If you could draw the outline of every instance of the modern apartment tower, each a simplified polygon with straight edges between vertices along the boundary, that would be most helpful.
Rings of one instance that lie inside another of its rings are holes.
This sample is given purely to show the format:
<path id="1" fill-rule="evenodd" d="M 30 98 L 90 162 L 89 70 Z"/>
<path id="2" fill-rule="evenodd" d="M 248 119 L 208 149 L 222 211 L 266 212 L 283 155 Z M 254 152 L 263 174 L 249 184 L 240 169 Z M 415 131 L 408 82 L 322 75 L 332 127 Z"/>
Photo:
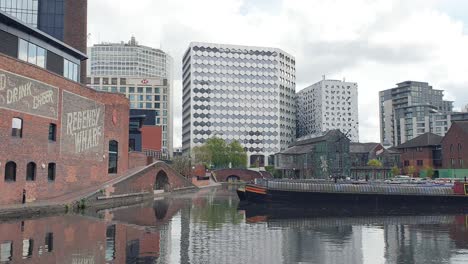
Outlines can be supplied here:
<path id="1" fill-rule="evenodd" d="M 140 46 L 133 36 L 128 43 L 106 43 L 94 45 L 88 49 L 88 54 L 89 58 L 88 69 L 89 74 L 87 82 L 89 86 L 98 90 L 102 90 L 112 92 L 118 92 L 126 94 L 130 101 L 130 105 L 131 109 L 154 109 L 156 113 L 155 118 L 155 124 L 162 126 L 162 151 L 171 156 L 173 152 L 173 143 L 172 104 L 171 97 L 173 96 L 172 85 L 172 65 L 173 61 L 171 56 L 161 50 L 141 45 Z"/>
<path id="2" fill-rule="evenodd" d="M 0 0 L 0 12 L 3 12 L 25 23 L 34 28 L 36 28 L 61 41 L 67 44 L 81 52 L 86 54 L 87 42 L 87 0 Z M 80 77 L 81 82 L 85 82 L 86 72 L 86 61 L 81 62 Z"/>
<path id="3" fill-rule="evenodd" d="M 451 122 L 450 120 L 454 102 L 443 100 L 443 91 L 435 89 L 426 82 L 407 81 L 397 84 L 397 87 L 379 92 L 379 98 L 381 141 L 382 144 L 396 146 L 414 138 L 427 132 L 431 132 L 443 136 L 450 126 Z"/>
<path id="4" fill-rule="evenodd" d="M 249 157 L 249 164 L 257 163 L 261 166 L 273 163 L 273 154 L 287 147 L 295 137 L 296 128 L 294 99 L 295 93 L 295 58 L 289 54 L 277 48 L 257 47 L 204 43 L 193 42 L 183 56 L 183 153 L 189 153 L 192 148 L 205 143 L 207 139 L 216 136 L 229 142 L 236 140 L 240 142 L 246 150 Z"/>
<path id="5" fill-rule="evenodd" d="M 353 142 L 359 142 L 358 100 L 357 83 L 337 80 L 327 80 L 324 75 L 323 80 L 305 88 L 296 94 L 296 103 L 297 133 L 297 138 L 315 137 L 320 135 L 329 130 L 338 129 L 348 137 Z"/>

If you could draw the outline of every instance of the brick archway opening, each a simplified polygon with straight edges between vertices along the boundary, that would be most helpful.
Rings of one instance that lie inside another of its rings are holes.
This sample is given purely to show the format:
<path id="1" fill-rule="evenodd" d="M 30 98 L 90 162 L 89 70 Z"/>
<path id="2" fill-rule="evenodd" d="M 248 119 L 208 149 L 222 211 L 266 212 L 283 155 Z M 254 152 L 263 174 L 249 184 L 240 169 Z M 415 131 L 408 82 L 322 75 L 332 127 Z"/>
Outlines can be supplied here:
<path id="1" fill-rule="evenodd" d="M 240 177 L 236 175 L 231 175 L 226 178 L 226 182 L 236 182 L 240 181 Z"/>
<path id="2" fill-rule="evenodd" d="M 157 173 L 154 186 L 154 190 L 164 190 L 165 192 L 170 190 L 170 186 L 168 177 L 165 171 L 161 170 Z"/>

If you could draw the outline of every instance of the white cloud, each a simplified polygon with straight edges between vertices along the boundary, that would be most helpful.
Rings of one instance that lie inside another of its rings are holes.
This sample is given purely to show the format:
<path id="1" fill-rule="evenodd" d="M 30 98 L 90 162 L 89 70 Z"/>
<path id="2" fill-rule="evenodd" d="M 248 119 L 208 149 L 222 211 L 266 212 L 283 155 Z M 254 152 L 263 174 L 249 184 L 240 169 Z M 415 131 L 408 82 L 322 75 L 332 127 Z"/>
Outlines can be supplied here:
<path id="1" fill-rule="evenodd" d="M 437 89 L 445 89 L 447 99 L 456 99 L 455 106 L 460 107 L 468 102 L 468 73 L 468 39 L 462 21 L 447 14 L 447 10 L 456 10 L 457 0 L 352 0 L 277 0 L 273 1 L 253 0 L 185 0 L 146 0 L 130 1 L 101 0 L 89 2 L 89 22 L 90 44 L 101 42 L 127 41 L 133 34 L 141 44 L 161 48 L 174 57 L 175 95 L 173 99 L 175 108 L 174 120 L 175 130 L 174 141 L 176 146 L 181 144 L 181 57 L 191 41 L 200 41 L 262 46 L 271 46 L 280 48 L 296 57 L 298 90 L 319 80 L 322 74 L 339 79 L 344 78 L 359 83 L 360 131 L 361 141 L 379 141 L 378 104 L 378 91 L 394 87 L 395 83 L 407 80 L 427 81 Z"/>

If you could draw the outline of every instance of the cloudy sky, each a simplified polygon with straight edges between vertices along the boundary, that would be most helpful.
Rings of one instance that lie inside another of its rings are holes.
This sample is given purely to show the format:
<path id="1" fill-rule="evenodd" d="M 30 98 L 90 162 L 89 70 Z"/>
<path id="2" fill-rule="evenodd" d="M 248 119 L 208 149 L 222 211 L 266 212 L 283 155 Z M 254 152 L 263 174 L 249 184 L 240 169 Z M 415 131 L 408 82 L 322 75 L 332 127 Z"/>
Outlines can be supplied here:
<path id="1" fill-rule="evenodd" d="M 378 91 L 394 87 L 397 82 L 412 80 L 429 82 L 434 88 L 446 90 L 444 98 L 455 101 L 455 107 L 460 109 L 468 103 L 468 1 L 464 0 L 195 0 L 93 0 L 89 2 L 88 24 L 89 44 L 126 41 L 133 35 L 140 44 L 162 49 L 174 57 L 174 142 L 174 146 L 181 146 L 181 57 L 191 41 L 274 47 L 280 48 L 296 57 L 297 91 L 320 80 L 324 74 L 329 78 L 358 82 L 359 102 L 360 138 L 362 142 L 379 140 L 378 104 Z"/>

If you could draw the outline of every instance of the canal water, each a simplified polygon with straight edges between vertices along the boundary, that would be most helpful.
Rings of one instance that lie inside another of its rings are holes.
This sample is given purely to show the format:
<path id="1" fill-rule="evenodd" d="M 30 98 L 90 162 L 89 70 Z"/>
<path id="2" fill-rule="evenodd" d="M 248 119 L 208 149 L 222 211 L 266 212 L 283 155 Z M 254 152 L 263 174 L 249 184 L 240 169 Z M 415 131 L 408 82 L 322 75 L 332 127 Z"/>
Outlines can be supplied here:
<path id="1" fill-rule="evenodd" d="M 114 263 L 281 263 L 371 263 L 468 263 L 468 214 L 420 215 L 343 215 L 335 214 L 310 215 L 300 211 L 268 209 L 262 208 L 240 207 L 234 188 L 223 187 L 202 190 L 198 192 L 170 197 L 131 207 L 87 213 L 83 215 L 69 215 L 0 222 L 0 263 L 52 263 L 69 264 Z"/>

